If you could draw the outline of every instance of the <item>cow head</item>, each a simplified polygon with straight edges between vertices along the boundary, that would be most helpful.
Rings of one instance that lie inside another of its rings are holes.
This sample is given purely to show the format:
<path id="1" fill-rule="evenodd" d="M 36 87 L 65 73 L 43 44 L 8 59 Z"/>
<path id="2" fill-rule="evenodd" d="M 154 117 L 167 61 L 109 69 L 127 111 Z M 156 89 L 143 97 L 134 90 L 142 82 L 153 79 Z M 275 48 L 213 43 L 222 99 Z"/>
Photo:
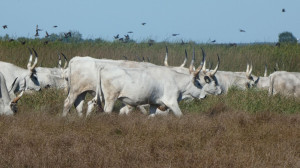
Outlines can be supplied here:
<path id="1" fill-rule="evenodd" d="M 35 68 L 37 64 L 38 58 L 38 56 L 35 50 L 33 48 L 32 50 L 34 51 L 35 55 L 35 60 L 33 64 L 34 65 L 30 65 L 32 64 L 32 53 L 31 49 L 28 48 L 30 52 L 30 56 L 29 61 L 27 65 L 28 72 L 28 76 L 27 74 L 25 78 L 26 84 L 25 86 L 24 83 L 21 83 L 21 86 L 26 87 L 27 90 L 31 90 L 40 91 L 41 89 L 37 76 Z"/>
<path id="2" fill-rule="evenodd" d="M 259 80 L 259 77 L 257 77 L 253 75 L 252 74 L 253 67 L 251 62 L 251 66 L 249 66 L 248 62 L 247 64 L 246 73 L 247 81 L 245 85 L 246 85 L 246 88 L 251 88 L 256 86 Z"/>
<path id="3" fill-rule="evenodd" d="M 218 63 L 213 71 L 209 72 L 206 71 L 206 70 L 201 73 L 199 72 L 204 69 L 205 69 L 205 57 L 206 55 L 203 49 L 201 47 L 203 57 L 200 65 L 195 71 L 194 68 L 194 64 L 193 66 L 195 54 L 194 50 L 193 52 L 193 56 L 191 64 L 189 68 L 190 73 L 192 73 L 194 77 L 193 82 L 196 87 L 200 89 L 201 89 L 200 95 L 197 97 L 201 99 L 204 98 L 207 94 L 212 95 L 217 95 L 221 94 L 221 88 L 218 84 L 217 79 L 216 81 L 215 75 L 217 72 L 220 62 L 219 55 L 218 58 Z"/>
<path id="4" fill-rule="evenodd" d="M 0 82 L 1 87 L 0 96 L 0 114 L 8 115 L 12 115 L 16 113 L 17 111 L 17 103 L 19 99 L 20 99 L 24 92 L 24 90 L 16 97 L 12 100 L 11 99 L 9 94 L 8 93 L 7 86 L 6 88 L 5 80 L 2 74 L 1 73 L 0 79 L 1 77 Z M 12 89 L 16 84 L 16 80 L 17 80 L 16 78 L 13 84 Z"/>

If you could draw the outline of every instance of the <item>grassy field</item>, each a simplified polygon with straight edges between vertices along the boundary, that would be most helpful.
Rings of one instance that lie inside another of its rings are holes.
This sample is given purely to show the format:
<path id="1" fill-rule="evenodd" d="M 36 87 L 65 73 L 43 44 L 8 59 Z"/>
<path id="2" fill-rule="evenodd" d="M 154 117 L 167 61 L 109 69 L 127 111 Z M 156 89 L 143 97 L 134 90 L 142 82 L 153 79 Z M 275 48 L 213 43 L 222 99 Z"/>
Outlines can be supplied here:
<path id="1" fill-rule="evenodd" d="M 63 91 L 51 90 L 44 90 L 38 93 L 23 96 L 19 103 L 19 111 L 14 117 L 0 116 L 0 167 L 300 167 L 300 100 L 278 96 L 269 97 L 266 91 L 253 90 L 241 91 L 232 88 L 227 95 L 211 96 L 201 101 L 181 102 L 180 106 L 184 115 L 178 119 L 174 115 L 160 116 L 151 119 L 137 111 L 127 116 L 119 116 L 117 112 L 121 104 L 117 104 L 112 116 L 94 112 L 90 118 L 79 118 L 73 108 L 67 118 L 61 118 L 63 102 L 67 95 Z M 187 44 L 183 45 L 162 43 L 149 46 L 148 44 L 100 43 L 80 43 L 76 44 L 55 42 L 46 45 L 38 41 L 32 41 L 26 46 L 35 48 L 40 56 L 38 66 L 53 67 L 57 65 L 57 52 L 63 52 L 70 58 L 77 55 L 83 56 L 87 55 L 98 58 L 122 59 L 126 55 L 131 61 L 143 56 L 150 59 L 152 63 L 162 65 L 165 54 L 165 45 L 169 46 L 169 65 L 180 65 L 184 58 L 184 48 L 188 51 L 190 61 L 193 47 L 195 47 L 197 60 L 200 60 L 200 47 L 204 48 L 207 54 L 207 58 L 216 63 L 216 53 L 221 56 L 220 70 L 245 71 L 247 61 L 252 61 L 254 68 L 253 73 L 257 75 L 263 75 L 264 63 L 268 64 L 269 72 L 273 72 L 273 68 L 277 61 L 280 69 L 290 71 L 300 71 L 300 45 L 282 45 L 278 47 L 267 45 L 247 45 L 232 47 L 227 45 Z M 0 60 L 13 63 L 25 68 L 28 60 L 29 53 L 26 47 L 17 42 L 0 42 Z"/>

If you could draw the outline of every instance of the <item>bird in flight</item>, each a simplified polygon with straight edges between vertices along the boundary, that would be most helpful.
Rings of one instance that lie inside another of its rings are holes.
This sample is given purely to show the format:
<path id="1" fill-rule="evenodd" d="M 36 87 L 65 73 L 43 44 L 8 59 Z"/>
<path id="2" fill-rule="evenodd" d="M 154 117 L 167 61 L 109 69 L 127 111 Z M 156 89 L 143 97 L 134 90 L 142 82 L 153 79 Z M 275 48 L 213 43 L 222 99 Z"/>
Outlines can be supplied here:
<path id="1" fill-rule="evenodd" d="M 133 33 L 133 31 L 129 31 L 128 33 Z"/>
<path id="2" fill-rule="evenodd" d="M 36 31 L 42 31 L 42 29 L 40 29 L 39 30 L 38 25 L 36 25 Z"/>
<path id="3" fill-rule="evenodd" d="M 247 32 L 245 30 L 241 29 L 238 31 L 243 32 Z"/>
<path id="4" fill-rule="evenodd" d="M 143 26 L 147 23 L 144 22 L 140 24 L 144 25 Z"/>
<path id="5" fill-rule="evenodd" d="M 283 7 L 282 12 L 285 12 L 285 8 L 284 9 Z"/>
<path id="6" fill-rule="evenodd" d="M 46 34 L 45 38 L 48 38 L 49 36 L 48 32 L 46 30 Z"/>
<path id="7" fill-rule="evenodd" d="M 214 43 L 217 41 L 215 40 L 210 41 L 213 43 Z"/>
<path id="8" fill-rule="evenodd" d="M 57 28 L 59 26 L 55 25 L 54 24 L 53 28 Z"/>
<path id="9" fill-rule="evenodd" d="M 113 37 L 116 39 L 120 38 L 119 37 L 119 34 L 118 33 L 117 35 Z"/>
<path id="10" fill-rule="evenodd" d="M 8 28 L 7 25 L 3 25 L 3 27 L 2 25 L 3 29 L 7 29 Z"/>
<path id="11" fill-rule="evenodd" d="M 72 37 L 71 32 L 66 32 L 68 33 L 64 33 L 65 38 L 71 37 L 71 35 Z"/>
<path id="12" fill-rule="evenodd" d="M 176 33 L 172 34 L 172 36 L 176 36 L 180 34 L 174 34 Z"/>

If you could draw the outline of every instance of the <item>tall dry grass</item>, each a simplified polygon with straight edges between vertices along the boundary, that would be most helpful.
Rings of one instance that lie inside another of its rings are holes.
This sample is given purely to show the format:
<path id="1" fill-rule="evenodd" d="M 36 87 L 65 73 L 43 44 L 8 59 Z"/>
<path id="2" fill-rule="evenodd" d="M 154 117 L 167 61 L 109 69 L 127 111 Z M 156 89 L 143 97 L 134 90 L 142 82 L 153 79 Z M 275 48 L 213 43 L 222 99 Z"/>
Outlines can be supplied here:
<path id="1" fill-rule="evenodd" d="M 116 114 L 108 115 L 98 114 L 86 119 L 82 119 L 72 116 L 65 119 L 50 113 L 51 109 L 43 111 L 35 110 L 21 113 L 13 117 L 0 116 L 0 163 L 1 167 L 300 167 L 300 161 L 300 118 L 300 114 L 286 115 L 269 112 L 263 112 L 252 115 L 243 111 L 233 110 L 223 104 L 219 104 L 212 109 L 204 112 L 200 110 L 199 113 L 185 113 L 184 117 L 178 119 L 173 116 L 159 117 L 150 119 L 139 113 L 134 113 L 128 116 L 120 116 Z"/>

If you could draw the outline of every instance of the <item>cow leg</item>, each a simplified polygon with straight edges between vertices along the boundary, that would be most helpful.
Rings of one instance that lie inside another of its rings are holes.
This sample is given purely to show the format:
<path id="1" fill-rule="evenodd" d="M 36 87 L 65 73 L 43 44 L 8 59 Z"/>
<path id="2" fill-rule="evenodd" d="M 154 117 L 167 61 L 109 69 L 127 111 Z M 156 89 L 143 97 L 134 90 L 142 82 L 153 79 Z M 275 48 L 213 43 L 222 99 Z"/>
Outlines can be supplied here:
<path id="1" fill-rule="evenodd" d="M 87 92 L 84 92 L 80 94 L 76 99 L 74 103 L 74 105 L 78 114 L 79 117 L 82 117 L 83 106 L 85 97 Z"/>
<path id="2" fill-rule="evenodd" d="M 179 107 L 177 100 L 176 101 L 168 102 L 164 102 L 164 104 L 172 110 L 176 117 L 181 117 L 182 115 L 182 113 Z"/>
<path id="3" fill-rule="evenodd" d="M 120 109 L 120 113 L 118 114 L 122 115 L 124 114 L 128 115 L 133 109 L 133 107 L 129 105 L 125 105 L 124 107 Z"/>
<path id="4" fill-rule="evenodd" d="M 154 105 L 150 105 L 149 110 L 149 114 L 150 112 L 149 117 L 155 117 L 156 109 L 157 111 L 158 106 Z"/>
<path id="5" fill-rule="evenodd" d="M 105 101 L 104 110 L 104 112 L 109 113 L 111 113 L 113 109 L 115 102 L 114 100 L 109 100 L 111 101 Z"/>
<path id="6" fill-rule="evenodd" d="M 65 99 L 64 103 L 64 107 L 62 116 L 65 117 L 66 117 L 67 113 L 69 112 L 71 107 L 72 107 L 73 102 L 76 100 L 77 96 L 78 95 L 71 94 L 70 93 L 66 99 Z"/>
<path id="7" fill-rule="evenodd" d="M 148 104 L 146 105 L 141 105 L 136 107 L 144 114 L 147 114 L 147 110 L 145 108 L 146 106 L 150 106 Z"/>

